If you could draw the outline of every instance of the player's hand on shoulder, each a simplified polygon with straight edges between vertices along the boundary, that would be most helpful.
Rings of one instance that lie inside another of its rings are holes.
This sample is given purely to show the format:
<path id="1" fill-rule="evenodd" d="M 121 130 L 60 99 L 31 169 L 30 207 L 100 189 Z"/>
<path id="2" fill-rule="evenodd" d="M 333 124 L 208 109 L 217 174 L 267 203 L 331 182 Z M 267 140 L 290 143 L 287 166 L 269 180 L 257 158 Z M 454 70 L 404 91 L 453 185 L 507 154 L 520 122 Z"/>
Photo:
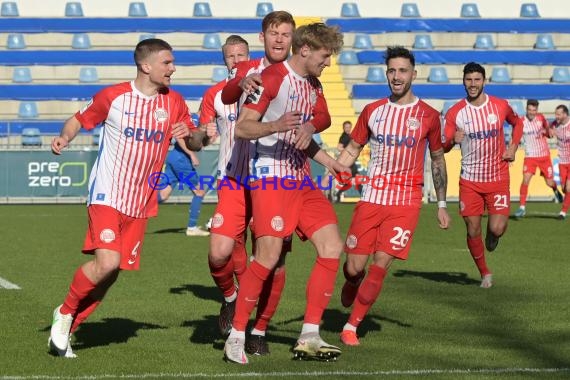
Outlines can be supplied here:
<path id="1" fill-rule="evenodd" d="M 259 73 L 254 73 L 245 77 L 240 81 L 239 86 L 242 90 L 244 92 L 248 94 L 252 94 L 253 93 L 262 85 L 262 81 L 261 76 Z"/>

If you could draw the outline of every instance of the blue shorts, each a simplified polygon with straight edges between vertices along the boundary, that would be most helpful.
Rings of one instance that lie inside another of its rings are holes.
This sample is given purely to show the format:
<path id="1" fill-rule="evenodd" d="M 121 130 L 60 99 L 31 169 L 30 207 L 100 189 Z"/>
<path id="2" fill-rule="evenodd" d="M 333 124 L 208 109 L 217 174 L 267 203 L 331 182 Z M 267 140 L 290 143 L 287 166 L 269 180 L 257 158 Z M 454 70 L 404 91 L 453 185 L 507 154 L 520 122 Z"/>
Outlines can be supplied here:
<path id="1" fill-rule="evenodd" d="M 173 149 L 167 156 L 165 164 L 165 168 L 164 172 L 166 175 L 163 179 L 168 181 L 168 182 L 174 189 L 181 181 L 182 187 L 186 187 L 189 182 L 198 189 L 199 176 L 195 168 L 192 163 L 191 158 L 183 152 L 176 149 Z"/>

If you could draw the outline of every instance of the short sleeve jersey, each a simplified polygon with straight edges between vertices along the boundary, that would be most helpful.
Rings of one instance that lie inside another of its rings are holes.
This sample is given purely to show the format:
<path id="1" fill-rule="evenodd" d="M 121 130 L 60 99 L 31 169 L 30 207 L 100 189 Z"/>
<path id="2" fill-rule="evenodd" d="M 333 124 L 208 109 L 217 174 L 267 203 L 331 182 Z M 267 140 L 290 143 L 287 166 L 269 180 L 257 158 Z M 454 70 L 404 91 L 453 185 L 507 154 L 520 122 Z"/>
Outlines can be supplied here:
<path id="1" fill-rule="evenodd" d="M 249 174 L 249 162 L 254 153 L 255 147 L 255 141 L 252 141 L 239 138 L 234 138 L 233 147 L 230 153 L 227 164 L 225 168 L 225 175 L 236 179 L 240 182 L 244 182 Z M 240 62 L 235 65 L 230 72 L 229 79 L 240 78 L 244 78 L 251 74 L 260 73 L 266 68 L 263 57 L 258 59 Z M 239 109 L 243 104 L 247 98 L 247 94 L 243 93 L 236 107 L 239 115 Z"/>
<path id="2" fill-rule="evenodd" d="M 153 186 L 149 185 L 153 173 L 161 171 L 172 137 L 172 125 L 181 121 L 195 129 L 190 117 L 188 107 L 180 94 L 168 88 L 153 96 L 147 96 L 136 89 L 133 81 L 107 87 L 99 92 L 75 115 L 84 128 L 88 130 L 103 122 L 103 129 L 99 151 L 90 175 L 88 204 L 98 204 L 110 206 L 126 215 L 137 218 L 146 218 L 157 214 L 157 199 Z"/>
<path id="3" fill-rule="evenodd" d="M 445 117 L 444 139 L 448 140 L 452 139 L 456 130 L 461 129 L 465 131 L 465 137 L 460 146 L 462 155 L 461 164 L 461 178 L 473 182 L 509 182 L 509 176 L 508 163 L 502 159 L 506 146 L 503 125 L 505 121 L 514 126 L 518 123 L 518 117 L 506 100 L 488 95 L 485 102 L 479 106 L 472 105 L 464 98 L 449 109 Z"/>
<path id="4" fill-rule="evenodd" d="M 529 120 L 526 115 L 521 117 L 523 122 L 523 136 L 525 153 L 525 157 L 550 157 L 550 152 L 546 136 L 549 127 L 548 123 L 542 114 L 538 113 L 533 120 Z"/>
<path id="5" fill-rule="evenodd" d="M 554 132 L 557 139 L 557 144 L 559 159 L 559 163 L 564 164 L 570 164 L 570 120 L 565 124 L 557 125 L 555 122 L 554 127 Z"/>
<path id="6" fill-rule="evenodd" d="M 260 95 L 248 97 L 244 106 L 255 110 L 263 116 L 261 122 L 277 121 L 285 112 L 297 111 L 302 113 L 303 123 L 312 117 L 319 98 L 323 98 L 321 84 L 317 78 L 310 76 L 305 78 L 295 73 L 286 61 L 271 65 L 262 72 L 262 79 L 263 85 L 260 89 Z M 310 177 L 310 166 L 305 152 L 298 149 L 293 145 L 294 131 L 276 133 L 257 139 L 255 146 L 255 154 L 251 161 L 251 175 L 258 177 L 272 177 L 287 178 L 301 181 Z"/>
<path id="7" fill-rule="evenodd" d="M 228 80 L 224 80 L 209 88 L 205 93 L 202 101 L 200 115 L 200 124 L 205 124 L 215 120 L 220 137 L 220 142 L 217 175 L 218 179 L 222 179 L 226 174 L 226 169 L 230 160 L 235 142 L 235 126 L 237 119 L 237 103 L 228 105 L 224 104 L 221 99 L 221 93 Z"/>
<path id="8" fill-rule="evenodd" d="M 420 99 L 416 99 L 412 104 L 402 105 L 390 102 L 388 98 L 384 98 L 366 105 L 361 113 L 351 134 L 351 138 L 360 145 L 370 144 L 370 153 L 371 157 L 368 167 L 368 182 L 364 187 L 361 197 L 362 201 L 383 205 L 420 206 L 422 199 L 423 174 L 426 150 L 429 144 L 430 151 L 436 151 L 442 149 L 441 138 L 441 120 L 438 112 Z"/>

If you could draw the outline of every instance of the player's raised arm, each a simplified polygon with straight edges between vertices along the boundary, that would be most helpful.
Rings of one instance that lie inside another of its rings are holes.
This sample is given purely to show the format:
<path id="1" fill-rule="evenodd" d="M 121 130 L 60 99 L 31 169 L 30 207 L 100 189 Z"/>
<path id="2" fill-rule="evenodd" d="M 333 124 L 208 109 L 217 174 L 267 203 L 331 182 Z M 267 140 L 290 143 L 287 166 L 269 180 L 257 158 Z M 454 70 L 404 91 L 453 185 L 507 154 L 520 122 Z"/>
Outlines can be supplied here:
<path id="1" fill-rule="evenodd" d="M 65 122 L 59 136 L 55 137 L 52 141 L 51 148 L 53 153 L 57 155 L 61 154 L 63 149 L 69 145 L 69 144 L 75 137 L 79 132 L 81 128 L 81 124 L 78 119 L 74 115 Z"/>

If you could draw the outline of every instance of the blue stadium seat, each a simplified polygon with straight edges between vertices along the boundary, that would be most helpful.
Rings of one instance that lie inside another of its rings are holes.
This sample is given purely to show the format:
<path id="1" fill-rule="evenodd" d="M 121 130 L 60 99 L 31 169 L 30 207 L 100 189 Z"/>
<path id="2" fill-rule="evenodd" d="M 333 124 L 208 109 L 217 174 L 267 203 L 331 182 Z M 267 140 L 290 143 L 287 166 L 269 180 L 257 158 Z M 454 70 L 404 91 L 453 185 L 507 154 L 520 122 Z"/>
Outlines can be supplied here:
<path id="1" fill-rule="evenodd" d="M 461 7 L 461 11 L 460 16 L 464 18 L 477 18 L 481 17 L 479 13 L 478 8 L 476 3 L 463 3 Z"/>
<path id="2" fill-rule="evenodd" d="M 155 38 L 155 35 L 153 34 L 148 33 L 144 33 L 139 36 L 139 42 L 147 39 Z"/>
<path id="3" fill-rule="evenodd" d="M 273 12 L 273 4 L 270 2 L 261 2 L 257 4 L 256 11 L 256 17 L 264 17 L 269 13 Z"/>
<path id="4" fill-rule="evenodd" d="M 375 83 L 384 83 L 388 80 L 386 78 L 385 71 L 380 67 L 369 67 L 367 71 L 366 80 L 366 82 Z"/>
<path id="5" fill-rule="evenodd" d="M 22 102 L 19 104 L 18 115 L 19 118 L 37 118 L 38 116 L 37 104 L 35 102 L 31 101 L 25 101 L 27 102 Z"/>
<path id="6" fill-rule="evenodd" d="M 12 33 L 8 35 L 6 47 L 9 49 L 25 49 L 26 47 L 23 34 L 19 33 Z"/>
<path id="7" fill-rule="evenodd" d="M 93 140 L 92 139 L 92 144 L 98 146 L 100 141 L 100 136 L 102 131 L 102 127 L 95 127 L 92 132 Z"/>
<path id="8" fill-rule="evenodd" d="M 538 34 L 534 46 L 535 49 L 551 50 L 556 48 L 555 47 L 553 41 L 552 35 L 550 34 Z"/>
<path id="9" fill-rule="evenodd" d="M 220 49 L 221 47 L 221 41 L 220 36 L 216 33 L 208 33 L 204 35 L 202 47 L 206 49 Z"/>
<path id="10" fill-rule="evenodd" d="M 509 100 L 509 103 L 512 109 L 519 115 L 525 115 L 526 113 L 526 108 L 521 100 Z"/>
<path id="11" fill-rule="evenodd" d="M 492 36 L 489 34 L 478 34 L 476 37 L 475 43 L 474 44 L 474 48 L 479 49 L 495 49 L 495 44 L 494 44 Z"/>
<path id="12" fill-rule="evenodd" d="M 555 83 L 570 83 L 570 69 L 567 67 L 555 67 L 553 70 L 553 75 L 552 73 L 551 81 Z"/>
<path id="13" fill-rule="evenodd" d="M 458 102 L 455 100 L 445 100 L 442 109 L 441 114 L 445 116 L 445 115 L 452 106 Z"/>
<path id="14" fill-rule="evenodd" d="M 401 17 L 421 17 L 419 11 L 418 7 L 416 3 L 403 3 L 401 9 Z"/>
<path id="15" fill-rule="evenodd" d="M 217 83 L 227 78 L 228 76 L 228 71 L 226 67 L 215 67 L 213 68 L 212 77 L 212 81 Z"/>
<path id="16" fill-rule="evenodd" d="M 17 67 L 13 69 L 12 81 L 15 83 L 28 83 L 32 82 L 32 80 L 31 71 L 29 67 Z"/>
<path id="17" fill-rule="evenodd" d="M 68 17 L 82 17 L 84 16 L 81 3 L 79 2 L 67 2 L 65 8 L 65 16 Z"/>
<path id="18" fill-rule="evenodd" d="M 433 45 L 432 43 L 431 36 L 428 34 L 419 34 L 415 36 L 415 37 L 413 45 L 413 49 L 433 49 Z"/>
<path id="19" fill-rule="evenodd" d="M 358 65 L 359 61 L 357 56 L 355 52 L 351 50 L 342 50 L 338 57 L 338 64 L 345 65 Z"/>
<path id="20" fill-rule="evenodd" d="M 72 42 L 72 48 L 75 49 L 87 49 L 91 48 L 91 44 L 90 39 L 88 34 L 84 33 L 78 33 L 73 35 Z"/>
<path id="21" fill-rule="evenodd" d="M 354 39 L 353 48 L 358 49 L 371 49 L 373 48 L 371 40 L 370 35 L 366 34 L 356 34 Z"/>
<path id="22" fill-rule="evenodd" d="M 490 80 L 495 83 L 510 83 L 512 82 L 511 77 L 507 68 L 507 67 L 500 66 L 497 66 L 493 67 Z"/>
<path id="23" fill-rule="evenodd" d="M 94 83 L 99 81 L 98 75 L 96 67 L 82 67 L 81 69 L 80 67 L 79 77 L 79 81 L 83 83 Z"/>
<path id="24" fill-rule="evenodd" d="M 341 17 L 360 17 L 360 15 L 358 7 L 356 3 L 343 3 L 341 9 Z"/>
<path id="25" fill-rule="evenodd" d="M 146 17 L 148 16 L 145 5 L 143 2 L 131 2 L 129 5 L 128 16 L 131 17 Z"/>
<path id="26" fill-rule="evenodd" d="M 537 6 L 535 3 L 523 3 L 522 5 L 521 3 L 520 13 L 520 17 L 532 18 L 536 18 L 540 17 Z"/>
<path id="27" fill-rule="evenodd" d="M 442 66 L 440 67 L 431 67 L 427 78 L 428 82 L 437 83 L 449 83 L 449 80 L 446 68 Z"/>
<path id="28" fill-rule="evenodd" d="M 212 17 L 212 14 L 210 8 L 209 3 L 203 2 L 198 2 L 194 4 L 193 13 L 193 17 Z"/>
<path id="29" fill-rule="evenodd" d="M 4 2 L 2 2 L 0 10 L 0 16 L 5 17 L 18 17 L 19 15 L 18 7 L 16 2 L 8 1 Z"/>
<path id="30" fill-rule="evenodd" d="M 24 146 L 40 146 L 42 145 L 41 134 L 39 128 L 23 128 L 22 131 L 21 140 L 21 144 Z"/>

